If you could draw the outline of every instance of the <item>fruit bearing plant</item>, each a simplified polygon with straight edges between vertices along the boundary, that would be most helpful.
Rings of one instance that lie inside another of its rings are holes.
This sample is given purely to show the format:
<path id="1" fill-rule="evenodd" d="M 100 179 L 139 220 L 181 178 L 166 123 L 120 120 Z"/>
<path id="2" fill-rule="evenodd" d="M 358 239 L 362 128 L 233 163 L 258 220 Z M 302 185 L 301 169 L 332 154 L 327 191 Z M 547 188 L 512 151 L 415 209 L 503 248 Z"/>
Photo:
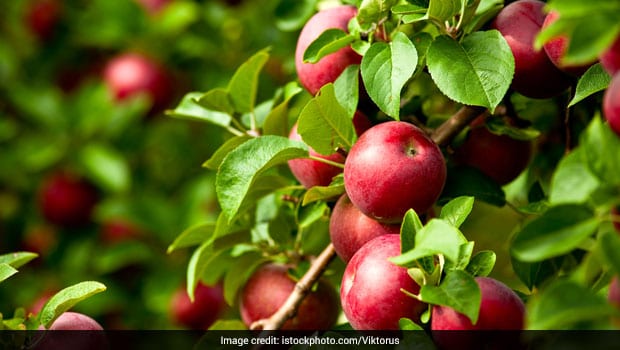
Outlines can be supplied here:
<path id="1" fill-rule="evenodd" d="M 299 35 L 294 59 L 298 80 L 285 84 L 264 100 L 258 98 L 260 74 L 271 58 L 269 47 L 256 53 L 239 66 L 226 86 L 188 93 L 168 116 L 214 124 L 228 136 L 202 165 L 216 174 L 215 187 L 220 210 L 218 219 L 187 228 L 169 247 L 169 252 L 194 247 L 187 269 L 187 294 L 198 299 L 197 286 L 223 281 L 224 299 L 239 309 L 239 318 L 216 321 L 210 329 L 345 329 L 376 330 L 391 329 L 424 330 L 442 349 L 455 347 L 443 330 L 494 330 L 610 328 L 618 316 L 616 287 L 608 287 L 620 271 L 620 237 L 613 225 L 618 223 L 620 153 L 618 96 L 620 76 L 612 77 L 597 58 L 612 57 L 620 31 L 620 1 L 582 2 L 518 0 L 506 5 L 501 1 L 416 0 L 406 1 L 363 0 L 319 7 L 282 2 L 282 13 L 309 13 L 298 25 Z M 473 240 L 468 229 L 470 214 L 490 205 L 503 208 L 519 220 L 513 232 L 495 236 L 494 251 Z M 493 269 L 502 260 L 509 274 Z M 369 125 L 360 129 L 362 115 Z M 608 25 L 591 27 L 592 20 Z"/>

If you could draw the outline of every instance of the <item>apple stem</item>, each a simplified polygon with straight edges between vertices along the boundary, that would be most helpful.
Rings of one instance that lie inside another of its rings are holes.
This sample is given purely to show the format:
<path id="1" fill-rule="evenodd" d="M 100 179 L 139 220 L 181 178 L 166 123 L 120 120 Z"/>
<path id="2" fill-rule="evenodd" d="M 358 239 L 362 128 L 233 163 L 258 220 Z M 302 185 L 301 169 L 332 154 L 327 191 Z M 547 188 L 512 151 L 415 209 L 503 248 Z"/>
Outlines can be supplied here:
<path id="1" fill-rule="evenodd" d="M 344 169 L 344 164 L 332 161 L 329 160 L 324 158 L 310 155 L 309 158 L 313 160 L 317 161 L 330 165 L 343 169 Z"/>
<path id="2" fill-rule="evenodd" d="M 315 282 L 320 278 L 327 267 L 336 255 L 333 244 L 330 243 L 313 262 L 308 270 L 301 279 L 297 282 L 293 291 L 278 311 L 268 318 L 259 320 L 253 323 L 250 328 L 253 330 L 275 330 L 280 329 L 287 320 L 295 315 L 299 306 L 305 297 L 310 291 Z"/>
<path id="3" fill-rule="evenodd" d="M 317 282 L 327 268 L 329 264 L 336 256 L 334 247 L 331 242 L 312 263 L 309 269 L 304 275 L 296 284 L 294 289 L 284 303 L 271 317 L 262 319 L 251 324 L 250 329 L 268 331 L 280 329 L 287 320 L 295 315 L 298 309 L 305 297 L 311 290 L 312 286 Z M 462 130 L 479 115 L 487 110 L 486 108 L 473 106 L 464 106 L 449 119 L 437 128 L 430 137 L 439 145 L 446 145 Z M 345 165 L 317 157 L 310 156 L 309 158 L 342 168 Z M 444 261 L 442 256 L 440 256 L 440 268 L 443 269 Z"/>

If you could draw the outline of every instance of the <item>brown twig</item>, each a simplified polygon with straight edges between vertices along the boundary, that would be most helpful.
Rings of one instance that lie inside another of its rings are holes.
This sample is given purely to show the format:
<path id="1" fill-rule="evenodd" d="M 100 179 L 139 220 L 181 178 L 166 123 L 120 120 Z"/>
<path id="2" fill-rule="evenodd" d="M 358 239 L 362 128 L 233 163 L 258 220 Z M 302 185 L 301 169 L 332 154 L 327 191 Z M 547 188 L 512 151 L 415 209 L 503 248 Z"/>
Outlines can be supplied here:
<path id="1" fill-rule="evenodd" d="M 268 318 L 259 320 L 253 323 L 250 328 L 253 330 L 275 330 L 280 329 L 285 322 L 290 318 L 294 316 L 304 298 L 310 291 L 313 285 L 322 275 L 331 261 L 336 255 L 333 245 L 330 243 L 313 262 L 308 270 L 301 279 L 297 282 L 293 291 L 278 311 Z"/>
<path id="2" fill-rule="evenodd" d="M 333 244 L 330 243 L 312 263 L 310 268 L 296 284 L 294 289 L 282 306 L 271 317 L 259 320 L 253 323 L 250 327 L 253 330 L 260 330 L 267 331 L 280 329 L 284 323 L 295 315 L 300 305 L 305 297 L 310 291 L 312 287 L 319 279 L 329 264 L 336 255 Z M 441 125 L 432 133 L 431 138 L 439 145 L 446 145 L 464 128 L 474 119 L 486 110 L 482 107 L 464 106 L 448 120 Z"/>

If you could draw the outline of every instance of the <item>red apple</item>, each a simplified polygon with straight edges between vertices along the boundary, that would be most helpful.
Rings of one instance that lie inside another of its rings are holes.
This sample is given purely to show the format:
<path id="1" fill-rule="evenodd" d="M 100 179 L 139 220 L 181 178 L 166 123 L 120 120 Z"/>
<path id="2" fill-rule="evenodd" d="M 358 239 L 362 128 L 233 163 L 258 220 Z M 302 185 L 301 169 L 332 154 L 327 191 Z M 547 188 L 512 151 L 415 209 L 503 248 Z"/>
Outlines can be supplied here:
<path id="1" fill-rule="evenodd" d="M 603 113 L 611 128 L 616 134 L 620 136 L 620 73 L 617 73 L 612 79 L 604 94 L 603 99 Z"/>
<path id="2" fill-rule="evenodd" d="M 383 224 L 365 215 L 354 206 L 349 199 L 346 194 L 343 194 L 336 203 L 331 214 L 329 230 L 331 240 L 338 255 L 344 262 L 348 262 L 352 257 L 365 243 L 378 236 L 385 234 L 400 234 L 400 225 L 391 225 Z"/>
<path id="3" fill-rule="evenodd" d="M 614 276 L 610 284 L 608 294 L 608 301 L 613 305 L 618 308 L 620 308 L 620 281 L 618 277 L 619 276 Z"/>
<path id="4" fill-rule="evenodd" d="M 194 294 L 194 302 L 192 303 L 184 287 L 177 290 L 174 294 L 171 301 L 171 313 L 172 317 L 176 323 L 190 329 L 202 330 L 206 330 L 220 317 L 227 307 L 224 297 L 222 286 L 218 284 L 213 286 L 209 286 L 199 283 L 196 287 Z"/>
<path id="5" fill-rule="evenodd" d="M 49 328 L 49 330 L 85 330 L 92 331 L 103 330 L 103 327 L 96 321 L 90 317 L 86 315 L 80 313 L 72 312 L 64 312 L 57 318 Z"/>
<path id="6" fill-rule="evenodd" d="M 62 3 L 57 0 L 34 0 L 29 3 L 25 15 L 25 20 L 28 27 L 32 33 L 36 36 L 38 40 L 43 41 L 50 39 L 53 35 L 60 18 L 62 10 Z"/>
<path id="7" fill-rule="evenodd" d="M 288 274 L 288 269 L 285 265 L 267 264 L 258 269 L 247 282 L 241 293 L 240 308 L 241 317 L 248 327 L 256 321 L 269 317 L 277 311 L 286 300 L 295 288 L 295 283 Z M 339 312 L 337 295 L 331 286 L 326 281 L 320 280 L 316 290 L 310 292 L 304 299 L 294 317 L 286 321 L 281 330 L 326 330 L 331 328 L 336 322 Z"/>
<path id="8" fill-rule="evenodd" d="M 551 61 L 544 50 L 535 50 L 533 44 L 536 37 L 540 31 L 545 19 L 544 7 L 546 3 L 536 0 L 519 0 L 508 5 L 501 10 L 492 23 L 492 28 L 498 30 L 506 40 L 512 51 L 515 62 L 515 72 L 511 87 L 519 93 L 532 98 L 547 98 L 555 96 L 566 90 L 571 82 L 568 76 L 559 70 Z"/>
<path id="9" fill-rule="evenodd" d="M 548 41 L 544 44 L 544 49 L 547 55 L 554 65 L 562 71 L 575 76 L 580 76 L 593 64 L 575 65 L 568 65 L 563 63 L 562 61 L 568 47 L 570 38 L 565 35 L 560 35 Z M 547 27 L 559 19 L 559 13 L 556 11 L 551 11 L 546 16 L 542 26 L 543 29 Z"/>
<path id="10" fill-rule="evenodd" d="M 297 180 L 306 188 L 310 188 L 314 186 L 328 186 L 334 177 L 342 172 L 341 168 L 318 161 L 306 158 L 289 160 L 288 165 Z M 354 114 L 353 123 L 357 134 L 360 135 L 372 126 L 371 122 L 366 115 L 358 111 Z M 331 155 L 322 155 L 310 148 L 308 153 L 312 156 L 323 158 L 338 163 L 344 163 L 344 158 L 340 153 L 335 153 Z M 297 132 L 297 124 L 295 124 L 291 130 L 289 136 L 290 140 L 302 141 L 301 137 Z"/>
<path id="11" fill-rule="evenodd" d="M 39 207 L 41 212 L 47 221 L 53 224 L 63 227 L 68 228 L 84 226 L 90 222 L 92 212 L 99 199 L 99 194 L 97 189 L 91 183 L 76 175 L 68 172 L 57 172 L 44 179 L 39 190 Z"/>
<path id="12" fill-rule="evenodd" d="M 516 178 L 527 166 L 531 157 L 532 151 L 532 145 L 530 141 L 517 140 L 505 135 L 498 135 L 494 134 L 487 129 L 483 123 L 483 119 L 477 119 L 472 125 L 471 129 L 464 143 L 457 148 L 455 152 L 455 160 L 460 163 L 468 165 L 478 169 L 485 174 L 501 185 L 507 184 Z"/>
<path id="13" fill-rule="evenodd" d="M 165 108 L 170 101 L 173 93 L 172 81 L 171 77 L 159 63 L 148 57 L 142 54 L 130 52 L 119 55 L 108 62 L 104 69 L 103 78 L 106 83 L 112 92 L 118 102 L 139 94 L 145 94 L 150 98 L 152 105 L 151 112 L 157 112 Z"/>
<path id="14" fill-rule="evenodd" d="M 396 223 L 401 221 L 406 211 L 412 208 L 419 214 L 425 213 L 437 200 L 444 186 L 446 178 L 446 165 L 439 147 L 419 128 L 409 123 L 396 121 L 390 121 L 375 126 L 365 132 L 352 147 L 345 162 L 344 171 L 345 189 L 352 203 L 365 214 L 385 223 Z"/>
<path id="15" fill-rule="evenodd" d="M 341 29 L 347 32 L 348 23 L 357 13 L 357 9 L 352 6 L 338 6 L 319 11 L 304 26 L 299 36 L 295 53 L 295 62 L 298 76 L 302 85 L 314 96 L 323 85 L 335 81 L 348 66 L 354 64 L 359 64 L 361 61 L 361 57 L 349 47 L 345 47 L 331 54 L 324 57 L 317 63 L 303 63 L 303 57 L 304 53 L 309 45 L 323 33 L 326 29 Z"/>
<path id="16" fill-rule="evenodd" d="M 102 226 L 100 231 L 101 239 L 105 242 L 109 244 L 117 243 L 123 241 L 128 240 L 135 239 L 143 235 L 143 233 L 140 227 L 130 221 L 123 219 L 117 218 L 105 221 Z"/>
<path id="17" fill-rule="evenodd" d="M 171 0 L 136 0 L 137 3 L 143 7 L 146 11 L 148 13 L 152 15 L 156 14 L 162 10 Z"/>
<path id="18" fill-rule="evenodd" d="M 346 317 L 354 329 L 361 330 L 399 330 L 399 318 L 408 318 L 418 322 L 420 313 L 425 309 L 425 305 L 416 299 L 403 293 L 401 289 L 414 293 L 419 293 L 419 287 L 409 275 L 406 268 L 398 266 L 390 262 L 387 258 L 400 255 L 400 235 L 394 234 L 385 234 L 372 239 L 359 249 L 348 263 L 343 276 L 340 293 L 342 307 Z"/>
<path id="19" fill-rule="evenodd" d="M 599 59 L 601 64 L 608 73 L 612 76 L 616 74 L 620 69 L 620 35 L 613 43 L 610 47 L 600 54 Z"/>
<path id="20" fill-rule="evenodd" d="M 507 345 L 518 341 L 518 333 L 503 334 L 500 339 L 489 339 L 486 333 L 463 332 L 459 333 L 443 331 L 470 331 L 493 330 L 522 330 L 525 322 L 525 308 L 524 304 L 517 294 L 504 284 L 492 278 L 486 277 L 476 277 L 475 279 L 481 291 L 481 302 L 478 319 L 475 325 L 471 323 L 468 317 L 449 307 L 441 306 L 433 306 L 431 320 L 431 328 L 434 340 L 441 349 L 478 349 L 491 342 L 494 346 L 488 348 L 507 348 Z"/>
<path id="21" fill-rule="evenodd" d="M 34 345 L 34 349 L 39 350 L 87 349 L 96 350 L 103 350 L 109 348 L 108 340 L 103 328 L 99 323 L 90 317 L 80 313 L 72 312 L 65 312 L 59 316 L 42 336 Z M 38 330 L 45 330 L 42 324 Z"/>

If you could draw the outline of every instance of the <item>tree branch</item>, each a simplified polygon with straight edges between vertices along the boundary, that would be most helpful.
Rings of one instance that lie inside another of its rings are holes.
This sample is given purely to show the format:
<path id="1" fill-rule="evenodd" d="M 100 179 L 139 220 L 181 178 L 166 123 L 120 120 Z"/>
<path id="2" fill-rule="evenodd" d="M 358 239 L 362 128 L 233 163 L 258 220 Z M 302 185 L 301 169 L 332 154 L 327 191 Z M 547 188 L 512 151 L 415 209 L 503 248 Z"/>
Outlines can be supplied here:
<path id="1" fill-rule="evenodd" d="M 297 282 L 293 291 L 284 303 L 271 317 L 259 320 L 253 323 L 250 327 L 253 330 L 262 330 L 267 331 L 280 329 L 284 323 L 295 315 L 300 305 L 305 297 L 310 291 L 312 287 L 319 279 L 327 268 L 327 267 L 336 255 L 333 244 L 330 243 L 312 263 L 310 268 L 301 279 Z M 432 133 L 431 137 L 438 145 L 442 146 L 447 144 L 464 128 L 479 115 L 486 111 L 484 107 L 464 106 Z"/>
<path id="2" fill-rule="evenodd" d="M 310 291 L 314 283 L 319 280 L 329 264 L 336 255 L 333 244 L 330 243 L 313 262 L 308 270 L 301 279 L 297 282 L 293 291 L 278 311 L 268 318 L 259 320 L 253 323 L 250 328 L 253 330 L 275 330 L 280 329 L 287 320 L 295 315 L 300 305 L 305 297 Z"/>

